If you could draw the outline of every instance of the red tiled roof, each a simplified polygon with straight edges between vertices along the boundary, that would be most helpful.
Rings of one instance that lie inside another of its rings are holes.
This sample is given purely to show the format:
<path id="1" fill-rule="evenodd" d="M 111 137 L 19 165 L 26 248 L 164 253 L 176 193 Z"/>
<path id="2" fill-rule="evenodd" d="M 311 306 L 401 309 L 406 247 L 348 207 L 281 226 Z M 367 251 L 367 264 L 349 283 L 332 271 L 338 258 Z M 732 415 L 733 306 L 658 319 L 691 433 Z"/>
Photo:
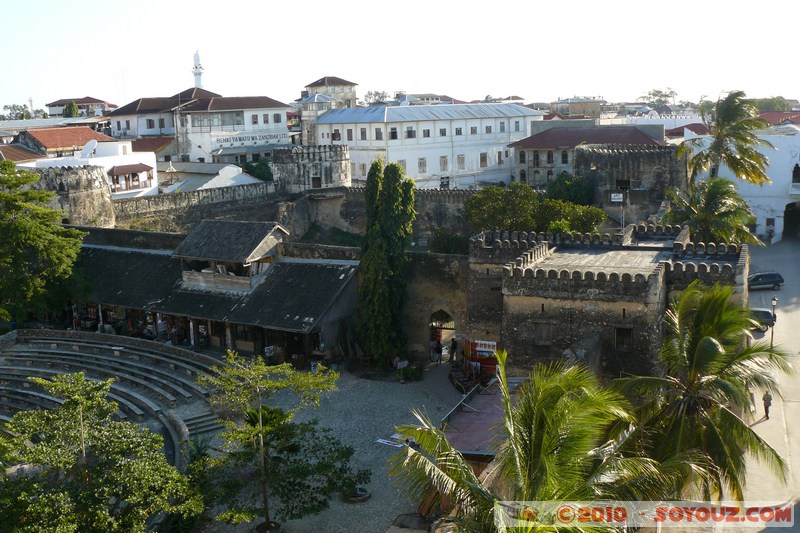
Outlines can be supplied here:
<path id="1" fill-rule="evenodd" d="M 187 111 L 222 111 L 231 110 L 272 108 L 289 107 L 288 105 L 268 97 L 264 96 L 252 96 L 248 97 L 216 97 L 208 99 L 200 99 L 188 105 L 184 109 Z"/>
<path id="2" fill-rule="evenodd" d="M 174 141 L 174 137 L 170 136 L 153 136 L 151 137 L 143 137 L 139 139 L 136 139 L 131 142 L 133 152 L 151 152 L 158 153 Z"/>
<path id="3" fill-rule="evenodd" d="M 800 124 L 800 111 L 792 111 L 788 112 L 778 111 L 771 111 L 759 114 L 759 118 L 765 119 L 773 125 L 790 123 L 795 124 Z"/>
<path id="4" fill-rule="evenodd" d="M 340 78 L 332 76 L 326 76 L 305 86 L 308 87 L 338 86 L 345 85 L 354 86 L 358 84 L 350 82 Z"/>
<path id="5" fill-rule="evenodd" d="M 687 129 L 698 135 L 705 135 L 709 133 L 708 127 L 701 123 L 692 123 L 683 126 L 669 129 L 664 131 L 667 137 L 684 137 L 684 129 Z"/>
<path id="6" fill-rule="evenodd" d="M 5 160 L 10 160 L 16 162 L 25 162 L 43 158 L 43 155 L 33 151 L 20 144 L 0 144 L 0 161 Z"/>
<path id="7" fill-rule="evenodd" d="M 76 147 L 80 148 L 90 140 L 103 141 L 115 141 L 112 137 L 106 135 L 95 131 L 88 127 L 82 126 L 77 127 L 65 127 L 28 130 L 27 134 L 34 138 L 43 146 L 47 149 L 56 149 L 61 148 Z"/>
<path id="8" fill-rule="evenodd" d="M 629 126 L 594 126 L 590 127 L 555 127 L 508 145 L 515 148 L 544 149 L 573 148 L 580 144 L 607 144 L 664 146 L 664 141 L 654 139 L 635 127 Z"/>

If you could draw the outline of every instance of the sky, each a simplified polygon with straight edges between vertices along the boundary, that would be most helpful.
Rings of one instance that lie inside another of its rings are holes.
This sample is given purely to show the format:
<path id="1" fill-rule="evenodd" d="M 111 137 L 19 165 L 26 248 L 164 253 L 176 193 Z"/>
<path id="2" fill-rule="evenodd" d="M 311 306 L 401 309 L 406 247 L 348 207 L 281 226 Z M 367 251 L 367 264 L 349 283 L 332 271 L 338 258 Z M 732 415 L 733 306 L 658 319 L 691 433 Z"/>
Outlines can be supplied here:
<path id="1" fill-rule="evenodd" d="M 795 26 L 800 14 L 800 2 L 785 0 L 684 0 L 662 1 L 640 0 L 572 1 L 514 0 L 475 1 L 427 0 L 377 1 L 195 0 L 191 2 L 155 0 L 32 0 L 2 3 L 0 105 L 33 103 L 35 110 L 56 99 L 92 96 L 121 106 L 141 97 L 169 96 L 193 86 L 193 55 L 197 49 L 204 69 L 203 87 L 224 96 L 268 96 L 286 104 L 298 98 L 306 85 L 324 76 L 336 76 L 357 84 L 359 99 L 368 91 L 445 94 L 464 101 L 518 95 L 528 102 L 548 102 L 574 96 L 594 96 L 615 102 L 634 101 L 654 89 L 676 91 L 675 101 L 713 99 L 730 90 L 743 90 L 751 98 L 800 98 L 800 80 L 793 57 L 797 49 Z"/>

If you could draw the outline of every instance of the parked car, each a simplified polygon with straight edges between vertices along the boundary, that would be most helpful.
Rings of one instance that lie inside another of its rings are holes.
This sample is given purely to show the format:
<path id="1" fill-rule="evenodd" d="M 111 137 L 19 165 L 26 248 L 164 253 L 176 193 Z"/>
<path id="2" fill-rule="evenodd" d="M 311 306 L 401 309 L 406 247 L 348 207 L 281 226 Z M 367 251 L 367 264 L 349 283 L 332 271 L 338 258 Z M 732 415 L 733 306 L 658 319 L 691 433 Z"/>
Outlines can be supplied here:
<path id="1" fill-rule="evenodd" d="M 772 271 L 768 271 L 764 272 L 760 272 L 754 273 L 748 276 L 748 289 L 755 289 L 770 288 L 777 291 L 784 283 L 784 278 L 778 272 Z"/>
<path id="2" fill-rule="evenodd" d="M 752 318 L 754 322 L 753 329 L 760 329 L 762 332 L 767 330 L 769 327 L 773 327 L 776 321 L 777 317 L 773 314 L 771 309 L 761 308 L 751 308 L 750 310 Z"/>

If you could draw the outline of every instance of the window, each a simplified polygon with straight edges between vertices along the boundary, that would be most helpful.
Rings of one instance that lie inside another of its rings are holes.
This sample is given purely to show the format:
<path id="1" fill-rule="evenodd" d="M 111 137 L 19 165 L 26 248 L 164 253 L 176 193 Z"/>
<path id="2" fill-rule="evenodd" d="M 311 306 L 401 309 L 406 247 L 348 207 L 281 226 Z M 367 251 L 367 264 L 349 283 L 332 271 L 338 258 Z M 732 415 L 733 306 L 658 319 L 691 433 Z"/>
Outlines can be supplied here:
<path id="1" fill-rule="evenodd" d="M 465 156 L 464 154 L 461 154 L 457 155 L 457 165 L 459 170 L 464 170 L 465 168 Z"/>
<path id="2" fill-rule="evenodd" d="M 520 170 L 520 182 L 523 183 L 527 183 L 527 178 L 526 171 L 524 170 Z"/>
<path id="3" fill-rule="evenodd" d="M 548 345 L 552 344 L 552 333 L 553 325 L 549 323 L 535 323 L 533 329 L 533 341 L 535 345 Z"/>
<path id="4" fill-rule="evenodd" d="M 375 140 L 383 140 L 382 133 L 382 129 L 380 128 L 375 128 Z"/>
<path id="5" fill-rule="evenodd" d="M 769 227 L 773 227 L 774 229 L 775 223 L 775 218 L 766 218 L 766 226 Z"/>
<path id="6" fill-rule="evenodd" d="M 462 129 L 461 127 L 457 127 L 456 129 L 455 127 L 455 135 L 458 136 L 462 136 Z"/>
<path id="7" fill-rule="evenodd" d="M 440 156 L 440 171 L 444 172 L 449 170 L 448 169 L 448 157 L 446 156 Z"/>
<path id="8" fill-rule="evenodd" d="M 514 130 L 515 132 L 519 132 L 520 130 L 520 121 L 515 121 L 514 124 Z"/>
<path id="9" fill-rule="evenodd" d="M 360 128 L 360 139 L 363 140 L 367 140 L 367 128 Z"/>
<path id="10" fill-rule="evenodd" d="M 536 170 L 535 170 L 533 174 L 533 179 L 534 183 L 540 183 L 541 178 L 540 175 L 540 171 Z"/>
<path id="11" fill-rule="evenodd" d="M 547 162 L 548 165 L 552 165 L 554 160 L 552 151 L 548 151 L 547 154 L 546 158 Z"/>
<path id="12" fill-rule="evenodd" d="M 252 156 L 252 162 L 254 163 L 259 161 L 261 156 L 259 153 L 253 153 Z"/>
<path id="13" fill-rule="evenodd" d="M 497 163 L 498 165 L 502 165 L 503 163 L 503 153 L 502 151 L 498 151 L 497 154 Z"/>
<path id="14" fill-rule="evenodd" d="M 341 135 L 339 129 L 335 129 L 333 130 L 332 139 L 334 141 L 340 141 L 341 139 Z"/>
<path id="15" fill-rule="evenodd" d="M 501 121 L 499 125 L 500 127 L 499 131 L 501 132 L 499 133 L 504 133 L 505 131 L 505 122 L 503 121 Z"/>
<path id="16" fill-rule="evenodd" d="M 710 171 L 710 177 L 717 177 L 718 173 L 718 167 L 716 166 L 711 166 Z"/>
<path id="17" fill-rule="evenodd" d="M 251 117 L 251 122 L 253 125 L 257 125 L 258 123 L 258 115 L 256 114 L 252 114 Z"/>
<path id="18" fill-rule="evenodd" d="M 540 165 L 540 158 L 539 153 L 538 151 L 534 151 L 533 154 L 533 166 L 535 167 L 539 167 Z"/>
<path id="19" fill-rule="evenodd" d="M 549 183 L 553 178 L 554 174 L 552 170 L 548 170 L 547 175 L 547 183 Z"/>
<path id="20" fill-rule="evenodd" d="M 154 119 L 146 119 L 146 128 L 149 129 L 154 129 L 155 127 L 155 123 Z"/>
<path id="21" fill-rule="evenodd" d="M 422 174 L 427 173 L 427 163 L 426 158 L 419 158 L 418 161 L 418 172 Z"/>
<path id="22" fill-rule="evenodd" d="M 477 135 L 478 131 L 478 129 L 476 126 L 472 126 L 470 129 L 470 134 L 473 135 Z"/>
<path id="23" fill-rule="evenodd" d="M 616 351 L 621 352 L 628 352 L 632 350 L 633 346 L 632 328 L 615 328 L 615 347 Z"/>
<path id="24" fill-rule="evenodd" d="M 395 140 L 398 139 L 398 132 L 396 127 L 392 127 L 390 130 L 390 138 L 391 140 Z"/>
<path id="25" fill-rule="evenodd" d="M 568 151 L 565 150 L 561 152 L 561 163 L 564 164 L 568 164 Z"/>
<path id="26" fill-rule="evenodd" d="M 492 132 L 492 127 L 491 125 L 487 125 L 486 127 L 485 125 L 485 133 L 487 134 L 491 134 Z"/>
<path id="27" fill-rule="evenodd" d="M 520 151 L 519 156 L 519 163 L 521 164 L 525 164 L 526 160 L 526 158 L 525 151 Z"/>
<path id="28" fill-rule="evenodd" d="M 282 122 L 282 118 L 280 113 L 274 113 L 273 116 L 273 123 L 277 124 Z"/>
<path id="29" fill-rule="evenodd" d="M 412 126 L 407 126 L 405 139 L 406 138 L 407 139 L 416 138 L 416 132 L 413 128 Z"/>
<path id="30" fill-rule="evenodd" d="M 440 178 L 440 189 L 449 189 L 450 187 L 450 181 L 449 176 L 443 176 L 441 177 Z"/>
<path id="31" fill-rule="evenodd" d="M 795 165 L 792 171 L 792 183 L 795 184 L 800 183 L 800 164 L 795 164 Z"/>
<path id="32" fill-rule="evenodd" d="M 125 128 L 126 130 L 130 130 L 130 120 L 125 120 Z"/>
<path id="33" fill-rule="evenodd" d="M 423 132 L 423 138 L 429 138 L 430 136 L 430 129 L 424 129 Z"/>
<path id="34" fill-rule="evenodd" d="M 406 160 L 398 160 L 397 163 L 403 170 L 405 172 L 407 169 L 406 164 Z"/>
<path id="35" fill-rule="evenodd" d="M 367 172 L 367 167 L 366 163 L 361 163 L 359 166 L 361 176 L 366 176 Z"/>
<path id="36" fill-rule="evenodd" d="M 121 125 L 119 120 L 117 121 L 116 122 L 116 128 L 117 130 L 121 130 Z"/>
<path id="37" fill-rule="evenodd" d="M 269 114 L 266 114 L 266 113 L 262 115 L 262 123 L 264 124 L 268 124 L 269 122 Z"/>
<path id="38" fill-rule="evenodd" d="M 348 128 L 347 131 L 347 141 L 352 141 L 353 139 L 353 132 L 352 128 Z"/>
<path id="39" fill-rule="evenodd" d="M 479 167 L 484 168 L 488 166 L 488 157 L 487 153 L 480 153 L 480 162 Z"/>
<path id="40" fill-rule="evenodd" d="M 159 128 L 163 129 L 164 127 L 165 129 L 165 119 L 163 118 L 159 118 Z"/>
<path id="41" fill-rule="evenodd" d="M 444 137 L 447 136 L 447 132 L 446 128 L 440 128 L 439 131 L 439 135 L 440 137 Z"/>

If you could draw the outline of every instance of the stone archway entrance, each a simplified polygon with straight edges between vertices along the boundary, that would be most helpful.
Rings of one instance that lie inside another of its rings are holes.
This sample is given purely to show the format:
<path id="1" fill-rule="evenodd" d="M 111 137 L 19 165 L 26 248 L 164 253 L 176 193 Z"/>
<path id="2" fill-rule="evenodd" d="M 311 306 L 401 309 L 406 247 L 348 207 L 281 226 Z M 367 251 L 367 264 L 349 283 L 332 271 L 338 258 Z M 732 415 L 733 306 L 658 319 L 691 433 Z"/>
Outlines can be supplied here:
<path id="1" fill-rule="evenodd" d="M 455 335 L 455 322 L 453 317 L 446 311 L 440 308 L 432 313 L 429 320 L 430 332 L 430 353 L 432 360 L 436 358 L 437 353 L 436 348 L 436 342 L 441 343 L 442 349 L 442 361 L 450 361 L 451 357 L 449 351 L 450 344 Z"/>
<path id="2" fill-rule="evenodd" d="M 784 225 L 782 235 L 782 239 L 796 239 L 800 238 L 800 201 L 796 202 L 790 203 L 786 206 L 784 213 Z"/>

